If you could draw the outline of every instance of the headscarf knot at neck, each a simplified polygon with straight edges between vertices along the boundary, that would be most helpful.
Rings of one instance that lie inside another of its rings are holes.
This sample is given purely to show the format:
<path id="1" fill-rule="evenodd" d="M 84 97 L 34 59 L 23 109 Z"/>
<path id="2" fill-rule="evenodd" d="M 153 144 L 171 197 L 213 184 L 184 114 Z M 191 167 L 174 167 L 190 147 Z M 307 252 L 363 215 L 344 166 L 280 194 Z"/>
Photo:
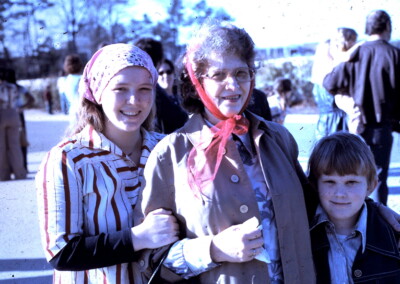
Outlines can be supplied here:
<path id="1" fill-rule="evenodd" d="M 214 134 L 210 144 L 206 147 L 204 147 L 205 141 L 201 141 L 191 149 L 187 159 L 188 179 L 189 185 L 196 196 L 198 197 L 198 193 L 201 193 L 206 185 L 214 180 L 220 166 L 225 151 L 226 145 L 232 133 L 238 135 L 242 135 L 247 133 L 249 126 L 249 122 L 242 114 L 249 102 L 254 85 L 254 79 L 251 83 L 248 97 L 239 114 L 229 117 L 224 116 L 211 100 L 195 75 L 192 66 L 192 52 L 189 52 L 186 58 L 186 63 L 185 65 L 192 83 L 205 107 L 213 115 L 221 121 L 211 128 L 211 132 Z"/>

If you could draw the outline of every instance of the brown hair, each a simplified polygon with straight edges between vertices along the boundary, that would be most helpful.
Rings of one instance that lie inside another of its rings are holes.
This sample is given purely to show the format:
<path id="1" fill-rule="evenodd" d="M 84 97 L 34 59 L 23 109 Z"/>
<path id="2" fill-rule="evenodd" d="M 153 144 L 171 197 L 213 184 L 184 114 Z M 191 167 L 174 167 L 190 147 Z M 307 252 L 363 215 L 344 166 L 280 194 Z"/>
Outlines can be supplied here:
<path id="1" fill-rule="evenodd" d="M 275 79 L 274 84 L 274 90 L 280 94 L 281 95 L 292 90 L 292 85 L 291 80 L 283 77 L 279 77 Z"/>
<path id="2" fill-rule="evenodd" d="M 348 50 L 356 43 L 358 35 L 356 31 L 353 29 L 345 27 L 340 27 L 336 29 L 338 33 L 343 36 L 344 42 L 342 43 L 343 45 L 343 50 L 341 51 L 346 51 Z"/>
<path id="3" fill-rule="evenodd" d="M 384 33 L 389 27 L 391 30 L 391 21 L 390 17 L 385 11 L 381 10 L 375 10 L 371 12 L 367 16 L 365 32 L 368 35 L 380 34 Z"/>
<path id="4" fill-rule="evenodd" d="M 68 74 L 78 74 L 80 73 L 83 66 L 82 62 L 80 58 L 77 54 L 71 54 L 67 56 L 66 57 L 64 61 L 64 67 L 63 65 L 64 71 Z"/>
<path id="5" fill-rule="evenodd" d="M 335 173 L 341 176 L 353 174 L 365 176 L 367 179 L 369 190 L 373 190 L 369 187 L 373 185 L 377 178 L 377 172 L 374 158 L 372 153 L 367 144 L 358 136 L 350 133 L 342 132 L 337 132 L 319 140 L 312 152 L 309 159 L 308 166 L 309 180 L 316 190 L 317 188 L 318 179 L 324 174 L 329 175 Z"/>
<path id="6" fill-rule="evenodd" d="M 136 46 L 148 53 L 152 60 L 155 67 L 159 69 L 161 62 L 164 57 L 163 52 L 164 54 L 163 47 L 163 46 L 161 42 L 152 38 L 142 38 L 135 42 Z"/>

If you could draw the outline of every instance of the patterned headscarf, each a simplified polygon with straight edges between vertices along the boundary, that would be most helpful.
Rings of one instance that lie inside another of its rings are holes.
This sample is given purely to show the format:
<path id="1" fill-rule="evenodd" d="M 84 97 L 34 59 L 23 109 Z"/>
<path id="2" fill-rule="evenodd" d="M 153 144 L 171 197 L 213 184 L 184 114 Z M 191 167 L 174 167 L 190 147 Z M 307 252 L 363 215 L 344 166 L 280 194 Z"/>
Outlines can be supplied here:
<path id="1" fill-rule="evenodd" d="M 158 78 L 158 73 L 149 55 L 144 51 L 134 45 L 119 43 L 105 46 L 96 52 L 85 66 L 79 86 L 79 94 L 89 100 L 97 104 L 99 103 L 104 90 L 110 81 L 118 72 L 127 67 L 134 66 L 142 67 L 148 70 L 151 75 L 153 85 L 156 86 Z"/>

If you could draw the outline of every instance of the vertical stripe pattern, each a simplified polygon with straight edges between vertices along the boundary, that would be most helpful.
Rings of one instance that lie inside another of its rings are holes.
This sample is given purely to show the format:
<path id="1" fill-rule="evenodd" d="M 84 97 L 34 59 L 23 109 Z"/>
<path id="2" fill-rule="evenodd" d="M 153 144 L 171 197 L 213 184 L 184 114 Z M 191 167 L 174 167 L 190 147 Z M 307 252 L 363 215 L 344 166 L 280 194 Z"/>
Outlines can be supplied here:
<path id="1" fill-rule="evenodd" d="M 43 161 L 36 177 L 36 181 L 39 218 L 42 242 L 47 260 L 51 260 L 71 239 L 78 235 L 93 236 L 103 233 L 118 231 L 127 228 L 133 227 L 133 212 L 143 180 L 143 170 L 150 152 L 158 142 L 162 139 L 163 135 L 142 129 L 142 152 L 139 165 L 135 165 L 120 149 L 103 135 L 94 131 L 91 127 L 87 127 L 82 132 L 52 148 Z M 133 268 L 131 264 L 124 263 L 113 266 L 85 271 L 54 271 L 54 283 L 132 283 Z"/>

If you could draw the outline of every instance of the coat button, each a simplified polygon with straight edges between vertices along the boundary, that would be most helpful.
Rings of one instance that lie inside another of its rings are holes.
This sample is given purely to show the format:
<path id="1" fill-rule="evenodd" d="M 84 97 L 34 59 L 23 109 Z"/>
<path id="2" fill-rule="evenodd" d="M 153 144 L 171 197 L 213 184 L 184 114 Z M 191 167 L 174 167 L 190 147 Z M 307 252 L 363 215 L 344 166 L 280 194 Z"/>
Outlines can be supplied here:
<path id="1" fill-rule="evenodd" d="M 236 175 L 232 175 L 231 178 L 230 178 L 233 183 L 238 183 L 239 181 L 239 177 Z"/>
<path id="2" fill-rule="evenodd" d="M 354 271 L 354 276 L 357 277 L 361 277 L 362 275 L 362 271 L 358 269 Z"/>
<path id="3" fill-rule="evenodd" d="M 248 211 L 248 206 L 246 205 L 241 205 L 240 208 L 240 212 L 243 213 L 247 213 Z"/>
<path id="4" fill-rule="evenodd" d="M 144 268 L 145 262 L 144 260 L 140 260 L 139 263 L 139 264 L 142 268 L 143 266 Z"/>
<path id="5" fill-rule="evenodd" d="M 222 152 L 222 153 L 224 156 L 227 152 L 226 148 L 224 148 Z"/>

